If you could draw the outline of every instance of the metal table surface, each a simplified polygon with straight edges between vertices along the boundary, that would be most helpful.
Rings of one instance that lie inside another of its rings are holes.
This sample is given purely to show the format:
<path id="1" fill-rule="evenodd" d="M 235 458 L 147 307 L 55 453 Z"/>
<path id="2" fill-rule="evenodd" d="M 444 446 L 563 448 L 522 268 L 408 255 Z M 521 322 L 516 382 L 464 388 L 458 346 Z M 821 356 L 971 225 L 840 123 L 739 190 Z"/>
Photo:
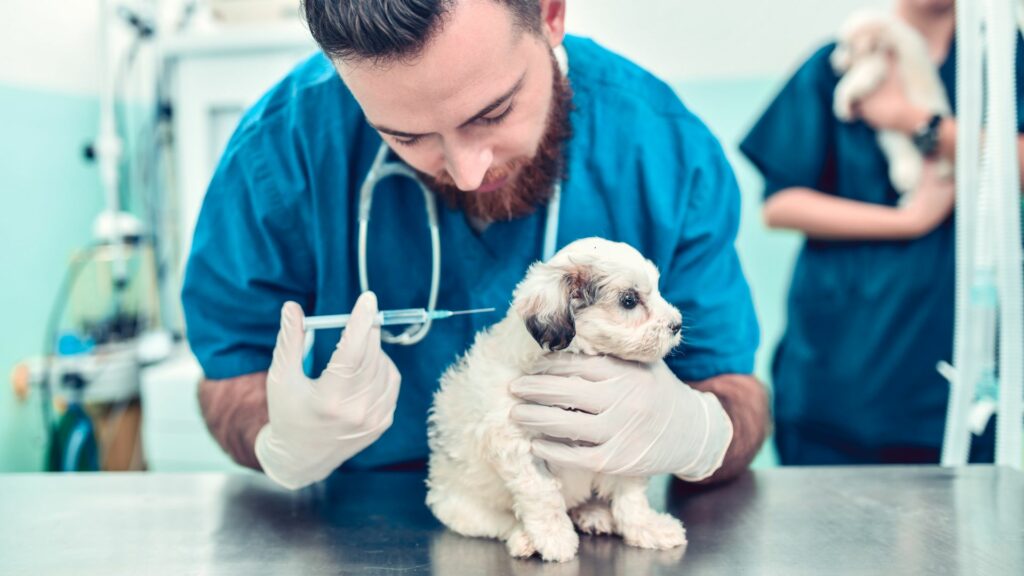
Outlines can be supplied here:
<path id="1" fill-rule="evenodd" d="M 444 530 L 424 507 L 423 475 L 410 473 L 357 474 L 297 492 L 281 491 L 260 475 L 180 474 L 0 475 L 0 574 L 154 575 L 219 574 L 506 574 L 525 575 L 628 574 L 638 576 L 661 574 L 969 574 L 1024 575 L 1024 474 L 1009 469 L 979 466 L 952 470 L 931 467 L 787 468 L 758 470 L 724 486 L 695 493 L 677 482 L 654 491 L 655 504 L 685 520 L 689 541 L 687 548 L 661 552 L 633 549 L 614 537 L 582 537 L 580 558 L 564 564 L 511 559 L 498 541 L 464 538 Z"/>

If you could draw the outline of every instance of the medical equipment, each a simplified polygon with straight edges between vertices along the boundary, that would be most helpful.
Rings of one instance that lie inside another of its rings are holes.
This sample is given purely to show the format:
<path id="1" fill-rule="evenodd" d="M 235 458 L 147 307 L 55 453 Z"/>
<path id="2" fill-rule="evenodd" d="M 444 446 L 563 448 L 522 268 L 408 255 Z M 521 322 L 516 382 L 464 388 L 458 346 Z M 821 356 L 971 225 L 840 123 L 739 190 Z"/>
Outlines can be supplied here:
<path id="1" fill-rule="evenodd" d="M 410 324 L 424 324 L 433 320 L 444 319 L 459 315 L 493 312 L 496 308 L 486 308 L 456 311 L 446 310 L 428 310 L 421 308 L 388 310 L 378 312 L 375 325 L 382 326 Z M 305 331 L 336 328 L 345 328 L 351 316 L 350 314 L 341 314 L 339 315 L 327 315 L 308 317 L 304 320 Z"/>
<path id="2" fill-rule="evenodd" d="M 958 119 L 956 182 L 956 306 L 953 367 L 941 362 L 938 370 L 949 380 L 951 387 L 941 462 L 945 467 L 967 464 L 972 433 L 982 434 L 992 414 L 998 414 L 996 437 L 996 464 L 1022 468 L 1022 409 L 1024 405 L 1024 318 L 1021 263 L 1020 186 L 1016 130 L 1015 53 L 1018 32 L 1014 12 L 1018 0 L 989 0 L 985 2 L 958 2 L 956 6 Z"/>
<path id="3" fill-rule="evenodd" d="M 26 395 L 34 386 L 40 393 L 44 429 L 48 440 L 47 470 L 128 469 L 104 451 L 102 428 L 109 444 L 114 438 L 135 441 L 136 429 L 124 415 L 137 408 L 140 366 L 167 355 L 162 352 L 151 354 L 154 337 L 165 344 L 172 337 L 162 330 L 156 290 L 158 271 L 153 248 L 154 244 L 141 221 L 127 210 L 140 172 L 143 153 L 149 151 L 146 132 L 127 120 L 136 106 L 126 87 L 132 79 L 134 61 L 140 46 L 154 38 L 155 30 L 147 10 L 152 4 L 130 9 L 109 0 L 98 0 L 99 123 L 95 140 L 85 147 L 85 157 L 96 162 L 106 206 L 93 223 L 94 241 L 74 254 L 47 317 L 41 358 L 25 360 L 18 371 L 20 382 L 15 384 Z M 122 25 L 131 33 L 130 46 L 116 49 L 113 39 Z M 131 101 L 133 105 L 118 106 L 118 101 Z M 92 423 L 94 417 L 103 424 L 97 428 Z"/>

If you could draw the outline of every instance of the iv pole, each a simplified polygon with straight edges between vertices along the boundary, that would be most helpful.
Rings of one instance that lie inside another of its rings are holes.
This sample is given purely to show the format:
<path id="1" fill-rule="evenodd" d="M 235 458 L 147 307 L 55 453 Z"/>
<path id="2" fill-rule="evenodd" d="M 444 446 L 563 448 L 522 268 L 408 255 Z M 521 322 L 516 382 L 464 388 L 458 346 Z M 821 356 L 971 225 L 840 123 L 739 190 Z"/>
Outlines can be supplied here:
<path id="1" fill-rule="evenodd" d="M 956 173 L 956 304 L 953 367 L 941 362 L 939 368 L 951 385 L 941 462 L 943 466 L 964 466 L 969 458 L 972 433 L 981 435 L 992 415 L 998 415 L 996 434 L 996 464 L 1021 469 L 1024 408 L 1024 309 L 1022 279 L 1020 179 L 1017 151 L 1016 69 L 1017 0 L 985 0 L 957 3 L 957 84 L 958 124 Z"/>

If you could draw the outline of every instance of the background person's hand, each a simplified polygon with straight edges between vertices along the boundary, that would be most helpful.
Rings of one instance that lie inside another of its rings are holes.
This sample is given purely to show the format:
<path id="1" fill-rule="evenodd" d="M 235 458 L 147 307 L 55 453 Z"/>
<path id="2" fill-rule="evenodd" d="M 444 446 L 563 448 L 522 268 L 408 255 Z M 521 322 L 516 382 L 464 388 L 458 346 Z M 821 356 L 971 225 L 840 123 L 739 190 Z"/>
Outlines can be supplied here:
<path id="1" fill-rule="evenodd" d="M 902 208 L 908 219 L 908 223 L 911 233 L 914 237 L 922 236 L 932 231 L 948 218 L 955 208 L 955 179 L 950 176 L 942 174 L 936 161 L 926 160 L 923 166 L 919 183 L 911 197 Z"/>
<path id="2" fill-rule="evenodd" d="M 267 381 L 267 398 L 269 421 L 260 431 L 256 440 L 255 453 L 265 474 L 279 484 L 293 490 L 323 479 L 344 462 L 374 442 L 391 425 L 399 391 L 400 375 L 392 361 L 383 351 L 380 344 L 380 327 L 373 325 L 378 311 L 375 294 L 366 291 L 356 302 L 351 318 L 327 367 L 318 379 L 310 379 L 303 373 L 304 316 L 300 306 L 292 301 L 282 307 L 281 327 Z"/>
<path id="3" fill-rule="evenodd" d="M 557 466 L 582 468 L 604 474 L 639 476 L 672 473 L 687 481 L 697 481 L 709 477 L 719 468 L 732 439 L 732 422 L 715 395 L 695 390 L 679 380 L 663 361 L 647 364 L 619 360 L 614 358 L 561 353 L 546 356 L 538 366 L 538 374 L 519 378 L 510 384 L 510 393 L 528 402 L 514 407 L 509 415 L 517 424 L 547 437 L 533 440 L 533 452 L 535 456 Z"/>

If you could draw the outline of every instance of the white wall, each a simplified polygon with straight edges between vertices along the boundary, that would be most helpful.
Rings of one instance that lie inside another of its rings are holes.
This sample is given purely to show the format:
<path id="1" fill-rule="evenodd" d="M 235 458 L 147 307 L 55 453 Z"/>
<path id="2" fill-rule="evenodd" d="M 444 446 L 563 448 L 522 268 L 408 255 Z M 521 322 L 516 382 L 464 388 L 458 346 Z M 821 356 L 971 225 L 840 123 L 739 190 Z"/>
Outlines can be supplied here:
<path id="1" fill-rule="evenodd" d="M 894 0 L 638 0 L 576 0 L 567 2 L 567 28 L 571 32 L 592 37 L 669 81 L 742 77 L 774 77 L 786 73 L 817 44 L 831 36 L 850 12 L 861 7 L 889 7 Z"/>
<path id="2" fill-rule="evenodd" d="M 568 30 L 597 39 L 663 77 L 674 80 L 744 76 L 776 76 L 790 69 L 800 55 L 835 30 L 848 12 L 860 6 L 889 6 L 893 0 L 638 0 L 577 0 L 567 2 Z M 22 0 L 6 3 L 0 11 L 0 75 L 0 82 L 77 93 L 95 93 L 97 84 L 97 26 L 100 0 Z M 162 0 L 163 14 L 176 7 L 181 0 Z M 150 0 L 140 0 L 131 4 L 150 5 Z"/>
<path id="3" fill-rule="evenodd" d="M 95 91 L 96 65 L 96 17 L 98 13 L 95 3 L 89 0 L 36 0 L 5 3 L 0 20 L 0 55 L 0 82 L 11 84 L 76 92 Z"/>
<path id="4" fill-rule="evenodd" d="M 99 65 L 98 29 L 100 0 L 21 0 L 5 3 L 0 14 L 0 55 L 0 82 L 17 86 L 78 94 L 96 94 L 98 89 Z M 127 35 L 117 29 L 112 39 L 116 46 L 123 46 Z"/>

